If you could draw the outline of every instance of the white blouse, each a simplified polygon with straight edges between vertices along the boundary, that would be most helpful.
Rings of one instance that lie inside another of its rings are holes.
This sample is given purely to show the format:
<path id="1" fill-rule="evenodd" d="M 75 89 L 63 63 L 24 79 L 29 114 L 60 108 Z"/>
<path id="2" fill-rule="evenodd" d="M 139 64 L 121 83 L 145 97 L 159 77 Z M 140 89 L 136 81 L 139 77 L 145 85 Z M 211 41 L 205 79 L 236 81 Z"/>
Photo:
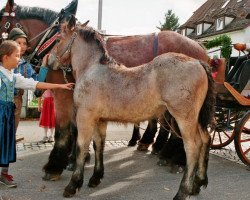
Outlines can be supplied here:
<path id="1" fill-rule="evenodd" d="M 17 78 L 16 79 L 15 88 L 24 89 L 31 89 L 35 90 L 36 88 L 36 84 L 37 86 L 38 81 L 36 81 L 32 78 L 25 78 L 20 74 L 14 74 L 12 69 L 12 71 L 11 71 L 7 69 L 0 65 L 0 71 L 11 81 L 13 81 L 13 77 Z M 1 78 L 0 80 L 0 88 L 1 86 Z"/>

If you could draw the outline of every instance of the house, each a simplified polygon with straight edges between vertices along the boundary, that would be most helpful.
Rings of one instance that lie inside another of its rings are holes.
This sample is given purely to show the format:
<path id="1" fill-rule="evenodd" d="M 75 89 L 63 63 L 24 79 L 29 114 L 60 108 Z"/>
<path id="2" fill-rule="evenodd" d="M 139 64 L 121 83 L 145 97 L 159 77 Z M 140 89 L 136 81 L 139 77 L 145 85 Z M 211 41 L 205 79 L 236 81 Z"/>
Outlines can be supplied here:
<path id="1" fill-rule="evenodd" d="M 250 12 L 250 0 L 207 0 L 201 7 L 197 9 L 189 19 L 183 24 L 179 27 L 179 31 L 181 34 L 193 39 L 200 41 L 209 41 L 221 35 L 226 34 L 231 37 L 233 43 L 250 43 L 250 19 L 247 19 L 250 15 L 246 18 L 246 17 Z M 235 50 L 233 50 L 233 56 L 240 54 Z M 217 54 L 218 56 L 218 52 L 213 52 L 210 56 Z"/>

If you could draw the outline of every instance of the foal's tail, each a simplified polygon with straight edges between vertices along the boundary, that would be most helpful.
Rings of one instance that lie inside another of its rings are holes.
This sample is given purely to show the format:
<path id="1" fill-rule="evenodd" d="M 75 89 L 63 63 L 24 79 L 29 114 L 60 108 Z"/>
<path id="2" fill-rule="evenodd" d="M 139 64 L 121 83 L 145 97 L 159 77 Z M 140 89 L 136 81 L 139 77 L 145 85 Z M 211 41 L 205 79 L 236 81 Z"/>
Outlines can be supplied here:
<path id="1" fill-rule="evenodd" d="M 202 129 L 206 130 L 208 127 L 209 124 L 212 127 L 214 127 L 214 121 L 213 119 L 215 111 L 215 87 L 214 82 L 211 75 L 211 68 L 208 64 L 201 61 L 200 62 L 200 63 L 204 68 L 206 71 L 208 79 L 208 89 L 206 97 L 204 102 L 200 111 L 199 118 L 199 122 L 202 128 Z"/>

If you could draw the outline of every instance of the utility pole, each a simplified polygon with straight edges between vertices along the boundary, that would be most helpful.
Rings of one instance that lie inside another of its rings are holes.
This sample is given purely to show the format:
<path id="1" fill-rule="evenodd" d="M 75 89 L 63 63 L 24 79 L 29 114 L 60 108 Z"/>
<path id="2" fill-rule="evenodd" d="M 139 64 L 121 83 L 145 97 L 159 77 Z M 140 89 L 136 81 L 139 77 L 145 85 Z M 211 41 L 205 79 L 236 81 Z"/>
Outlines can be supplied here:
<path id="1" fill-rule="evenodd" d="M 98 30 L 101 31 L 102 29 L 102 0 L 99 0 L 98 13 Z"/>

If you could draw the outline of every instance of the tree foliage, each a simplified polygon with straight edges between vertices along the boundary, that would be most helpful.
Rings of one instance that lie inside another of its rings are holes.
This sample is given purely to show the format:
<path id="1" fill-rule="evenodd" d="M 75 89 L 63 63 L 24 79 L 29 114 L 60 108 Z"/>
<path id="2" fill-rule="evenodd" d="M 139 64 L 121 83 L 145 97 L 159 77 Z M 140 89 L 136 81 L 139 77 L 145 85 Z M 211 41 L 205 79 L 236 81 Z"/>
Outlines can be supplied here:
<path id="1" fill-rule="evenodd" d="M 165 22 L 163 23 L 160 22 L 160 27 L 157 27 L 158 29 L 162 31 L 165 30 L 169 30 L 176 31 L 178 29 L 179 25 L 179 18 L 171 11 L 173 10 L 168 10 L 166 14 L 165 15 Z"/>
<path id="2" fill-rule="evenodd" d="M 230 58 L 232 51 L 232 41 L 230 37 L 231 36 L 225 35 L 221 35 L 211 40 L 204 44 L 204 46 L 208 49 L 210 49 L 216 47 L 221 46 L 221 53 L 222 57 L 223 57 L 228 60 Z"/>

